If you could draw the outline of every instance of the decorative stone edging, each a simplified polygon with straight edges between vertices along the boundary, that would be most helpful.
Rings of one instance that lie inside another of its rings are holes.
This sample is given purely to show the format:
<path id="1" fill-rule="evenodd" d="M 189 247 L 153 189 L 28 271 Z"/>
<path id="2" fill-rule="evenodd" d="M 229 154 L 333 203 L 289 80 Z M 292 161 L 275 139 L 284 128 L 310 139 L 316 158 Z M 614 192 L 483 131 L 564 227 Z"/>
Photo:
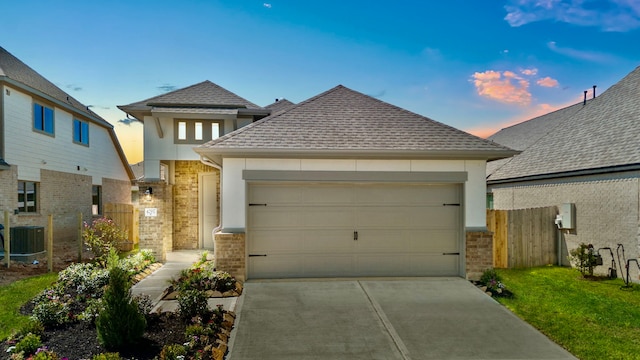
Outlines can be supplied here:
<path id="1" fill-rule="evenodd" d="M 151 264 L 148 266 L 143 270 L 135 275 L 132 279 L 132 284 L 134 285 L 136 284 L 163 266 L 163 264 L 159 262 L 158 262 Z"/>

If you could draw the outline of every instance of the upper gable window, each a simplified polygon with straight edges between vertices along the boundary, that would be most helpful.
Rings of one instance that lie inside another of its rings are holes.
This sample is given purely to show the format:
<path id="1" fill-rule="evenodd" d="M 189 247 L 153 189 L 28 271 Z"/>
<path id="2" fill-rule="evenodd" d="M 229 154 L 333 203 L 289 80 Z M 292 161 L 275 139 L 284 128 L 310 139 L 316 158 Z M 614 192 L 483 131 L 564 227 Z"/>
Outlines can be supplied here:
<path id="1" fill-rule="evenodd" d="M 34 123 L 34 130 L 48 134 L 54 135 L 54 110 L 50 107 L 38 103 L 34 103 L 34 117 L 33 115 Z"/>
<path id="2" fill-rule="evenodd" d="M 174 126 L 174 143 L 179 144 L 202 144 L 221 136 L 221 130 L 224 122 L 220 120 L 178 120 Z"/>
<path id="3" fill-rule="evenodd" d="M 75 119 L 73 121 L 73 139 L 74 143 L 89 146 L 89 123 L 87 122 Z"/>

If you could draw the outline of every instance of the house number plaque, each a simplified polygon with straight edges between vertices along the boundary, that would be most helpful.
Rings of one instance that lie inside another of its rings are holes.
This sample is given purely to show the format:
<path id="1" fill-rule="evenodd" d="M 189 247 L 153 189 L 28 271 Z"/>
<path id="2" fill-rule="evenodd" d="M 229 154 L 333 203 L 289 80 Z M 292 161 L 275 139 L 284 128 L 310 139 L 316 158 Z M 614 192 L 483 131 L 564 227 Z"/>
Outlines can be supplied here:
<path id="1" fill-rule="evenodd" d="M 145 208 L 145 217 L 157 217 L 157 208 Z"/>

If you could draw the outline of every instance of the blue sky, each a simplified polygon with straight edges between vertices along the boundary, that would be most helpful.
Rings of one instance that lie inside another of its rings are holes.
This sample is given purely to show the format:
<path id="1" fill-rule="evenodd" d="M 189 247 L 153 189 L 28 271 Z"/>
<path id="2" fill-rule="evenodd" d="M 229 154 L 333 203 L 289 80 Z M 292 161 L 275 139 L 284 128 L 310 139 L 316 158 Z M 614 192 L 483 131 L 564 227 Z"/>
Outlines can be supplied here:
<path id="1" fill-rule="evenodd" d="M 142 160 L 142 124 L 129 122 L 117 107 L 206 80 L 211 81 L 259 105 L 266 106 L 281 97 L 297 103 L 340 84 L 482 137 L 509 125 L 582 100 L 583 91 L 598 85 L 597 95 L 622 78 L 640 64 L 640 0 L 523 0 L 377 1 L 213 0 L 151 1 L 141 0 L 83 1 L 3 0 L 0 45 L 116 126 L 116 131 L 131 163 Z"/>

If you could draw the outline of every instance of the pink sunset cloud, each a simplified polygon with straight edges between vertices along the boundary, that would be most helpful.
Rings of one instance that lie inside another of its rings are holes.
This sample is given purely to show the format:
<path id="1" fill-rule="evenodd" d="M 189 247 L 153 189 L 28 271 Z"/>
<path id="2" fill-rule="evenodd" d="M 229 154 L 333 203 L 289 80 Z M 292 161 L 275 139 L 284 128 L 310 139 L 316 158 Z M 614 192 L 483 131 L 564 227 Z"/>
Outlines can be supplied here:
<path id="1" fill-rule="evenodd" d="M 477 72 L 472 75 L 473 82 L 479 95 L 490 99 L 505 103 L 526 106 L 531 103 L 531 95 L 528 89 L 529 85 L 529 81 L 520 77 L 512 71 L 506 71 L 502 72 L 491 70 L 483 72 Z"/>
<path id="2" fill-rule="evenodd" d="M 536 106 L 529 109 L 522 114 L 493 126 L 485 126 L 463 129 L 467 132 L 471 134 L 482 138 L 486 138 L 494 134 L 502 129 L 506 128 L 542 115 L 544 115 L 559 109 L 575 104 L 573 100 L 572 102 L 558 105 L 544 104 L 539 104 Z"/>
<path id="3" fill-rule="evenodd" d="M 543 78 L 539 79 L 535 82 L 540 86 L 545 87 L 556 87 L 560 84 L 559 83 L 557 80 L 550 77 L 545 77 Z"/>

